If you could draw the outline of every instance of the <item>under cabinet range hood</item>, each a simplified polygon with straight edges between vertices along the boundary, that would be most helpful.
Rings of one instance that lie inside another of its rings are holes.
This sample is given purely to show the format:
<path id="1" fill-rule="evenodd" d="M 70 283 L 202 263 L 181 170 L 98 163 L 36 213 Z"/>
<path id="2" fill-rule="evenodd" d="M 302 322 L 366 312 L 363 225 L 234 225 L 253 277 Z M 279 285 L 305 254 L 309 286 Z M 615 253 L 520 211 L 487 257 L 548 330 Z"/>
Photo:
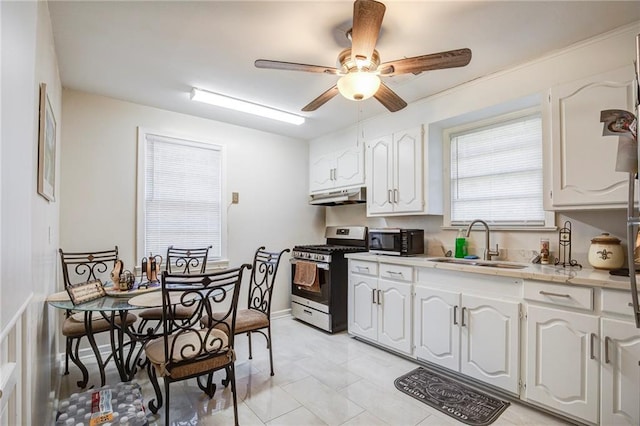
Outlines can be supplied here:
<path id="1" fill-rule="evenodd" d="M 331 206 L 364 203 L 366 202 L 366 187 L 356 187 L 358 188 L 353 188 L 329 191 L 311 195 L 309 203 L 313 205 L 326 206 Z"/>

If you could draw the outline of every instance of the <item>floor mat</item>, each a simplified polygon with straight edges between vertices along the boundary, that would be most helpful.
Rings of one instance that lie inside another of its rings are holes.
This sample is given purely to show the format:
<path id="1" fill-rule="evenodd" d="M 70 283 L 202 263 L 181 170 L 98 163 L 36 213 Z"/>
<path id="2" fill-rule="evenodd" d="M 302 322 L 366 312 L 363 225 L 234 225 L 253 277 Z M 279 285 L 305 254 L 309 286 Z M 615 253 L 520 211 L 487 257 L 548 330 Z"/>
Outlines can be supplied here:
<path id="1" fill-rule="evenodd" d="M 511 403 L 500 400 L 479 392 L 459 382 L 424 368 L 420 367 L 396 379 L 394 383 L 397 389 L 462 422 L 474 426 L 489 425 L 495 421 L 499 416 Z"/>

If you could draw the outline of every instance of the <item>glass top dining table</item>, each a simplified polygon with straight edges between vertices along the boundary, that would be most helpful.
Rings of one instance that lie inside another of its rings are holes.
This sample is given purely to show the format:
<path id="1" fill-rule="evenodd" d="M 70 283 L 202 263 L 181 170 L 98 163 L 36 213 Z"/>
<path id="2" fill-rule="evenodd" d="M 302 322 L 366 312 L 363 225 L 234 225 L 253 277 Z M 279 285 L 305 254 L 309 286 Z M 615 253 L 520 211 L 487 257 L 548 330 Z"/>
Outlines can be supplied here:
<path id="1" fill-rule="evenodd" d="M 55 308 L 74 313 L 69 320 L 84 322 L 87 338 L 96 358 L 100 372 L 101 386 L 104 386 L 106 381 L 105 364 L 112 358 L 120 376 L 121 381 L 130 381 L 137 371 L 138 361 L 143 351 L 144 343 L 160 335 L 149 331 L 143 333 L 137 332 L 131 327 L 124 326 L 130 311 L 156 307 L 162 307 L 162 294 L 160 284 L 148 288 L 125 291 L 118 291 L 108 282 L 105 288 L 107 295 L 97 299 L 74 305 L 66 291 L 56 293 L 47 297 L 48 304 Z M 111 353 L 104 363 L 93 332 L 92 322 L 96 320 L 96 316 L 107 321 L 110 325 L 110 334 Z"/>

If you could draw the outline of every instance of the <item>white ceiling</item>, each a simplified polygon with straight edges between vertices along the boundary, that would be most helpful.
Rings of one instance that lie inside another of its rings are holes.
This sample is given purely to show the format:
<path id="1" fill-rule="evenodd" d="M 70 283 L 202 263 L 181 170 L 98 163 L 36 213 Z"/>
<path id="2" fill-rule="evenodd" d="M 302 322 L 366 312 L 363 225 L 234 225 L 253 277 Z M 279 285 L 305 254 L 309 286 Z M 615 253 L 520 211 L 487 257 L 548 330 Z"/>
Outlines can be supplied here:
<path id="1" fill-rule="evenodd" d="M 252 63 L 258 58 L 336 67 L 337 54 L 349 45 L 344 33 L 351 27 L 352 1 L 138 1 L 50 1 L 49 5 L 62 82 L 64 87 L 299 138 L 310 139 L 352 125 L 359 119 L 390 113 L 373 98 L 357 103 L 337 96 L 313 113 L 302 113 L 301 108 L 334 84 L 337 76 L 291 71 L 256 69 Z M 527 61 L 593 36 L 640 20 L 640 7 L 638 1 L 405 1 L 385 0 L 387 7 L 377 48 L 382 62 L 460 48 L 470 48 L 474 56 L 467 67 L 384 78 L 385 83 L 409 103 L 456 85 Z M 194 86 L 306 116 L 306 124 L 294 126 L 190 101 L 189 92 Z"/>

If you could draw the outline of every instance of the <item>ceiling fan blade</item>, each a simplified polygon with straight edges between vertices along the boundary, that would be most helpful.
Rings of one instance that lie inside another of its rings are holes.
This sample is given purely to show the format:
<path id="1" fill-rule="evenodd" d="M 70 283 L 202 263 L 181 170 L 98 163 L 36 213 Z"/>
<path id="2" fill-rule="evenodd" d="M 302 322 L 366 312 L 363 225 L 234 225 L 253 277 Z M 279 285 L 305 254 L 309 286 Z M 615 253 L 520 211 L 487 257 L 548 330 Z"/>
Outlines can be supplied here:
<path id="1" fill-rule="evenodd" d="M 289 62 L 276 61 L 261 59 L 257 59 L 254 64 L 257 68 L 274 69 L 283 70 L 300 71 L 318 73 L 333 74 L 337 74 L 338 72 L 337 68 L 295 63 Z"/>
<path id="2" fill-rule="evenodd" d="M 383 18 L 386 8 L 384 4 L 373 0 L 356 0 L 354 3 L 353 22 L 353 26 L 351 34 L 352 42 L 351 57 L 357 59 L 370 59 L 373 53 L 379 34 Z"/>
<path id="3" fill-rule="evenodd" d="M 407 103 L 394 92 L 387 86 L 383 83 L 381 83 L 379 88 L 374 97 L 380 102 L 391 112 L 395 112 L 400 110 L 406 107 Z"/>
<path id="4" fill-rule="evenodd" d="M 381 64 L 378 68 L 380 75 L 389 76 L 400 74 L 412 73 L 417 74 L 424 71 L 449 68 L 466 66 L 470 62 L 472 54 L 469 48 L 460 49 L 413 57 L 392 61 Z"/>
<path id="5" fill-rule="evenodd" d="M 308 112 L 317 110 L 321 106 L 334 97 L 339 93 L 337 85 L 335 85 L 329 89 L 316 98 L 303 108 L 302 107 L 302 111 Z"/>

